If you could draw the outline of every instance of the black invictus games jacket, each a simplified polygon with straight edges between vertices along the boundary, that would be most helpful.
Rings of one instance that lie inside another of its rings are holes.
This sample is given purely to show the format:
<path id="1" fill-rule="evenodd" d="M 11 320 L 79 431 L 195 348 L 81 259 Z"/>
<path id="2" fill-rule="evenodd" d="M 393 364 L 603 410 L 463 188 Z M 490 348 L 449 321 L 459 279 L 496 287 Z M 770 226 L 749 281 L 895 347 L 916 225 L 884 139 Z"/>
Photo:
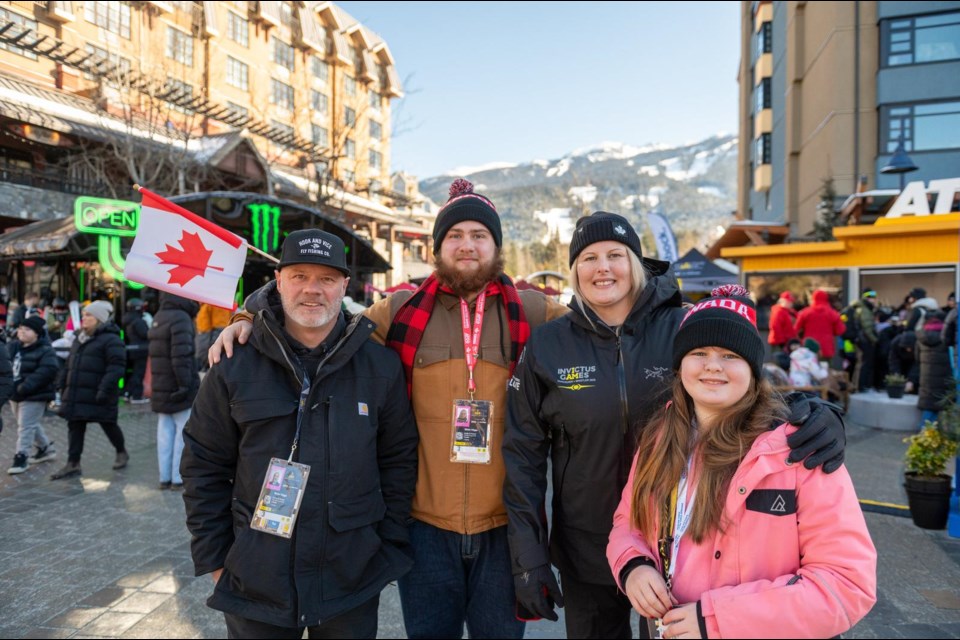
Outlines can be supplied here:
<path id="1" fill-rule="evenodd" d="M 410 569 L 412 561 L 406 524 L 416 481 L 418 435 L 408 403 L 403 372 L 396 353 L 369 340 L 375 325 L 364 317 L 355 317 L 310 375 L 309 389 L 302 416 L 302 430 L 293 460 L 311 467 L 293 538 L 286 539 L 249 528 L 270 458 L 288 458 L 295 437 L 299 400 L 305 381 L 304 370 L 281 328 L 282 309 L 277 305 L 257 313 L 249 343 L 235 347 L 234 355 L 212 368 L 202 383 L 185 430 L 181 472 L 196 575 L 225 568 L 208 605 L 214 609 L 284 627 L 318 625 L 363 603 Z"/>
<path id="2" fill-rule="evenodd" d="M 623 325 L 614 331 L 588 310 L 593 326 L 575 302 L 570 305 L 573 311 L 534 330 L 508 387 L 507 426 L 502 450 L 507 470 L 504 497 L 509 519 L 509 538 L 514 574 L 551 562 L 562 571 L 585 583 L 615 585 L 604 553 L 613 518 L 630 468 L 639 432 L 664 402 L 663 393 L 672 377 L 672 348 L 674 336 L 684 314 L 678 284 L 666 261 L 642 260 L 651 277 Z M 553 526 L 548 554 L 547 525 L 544 519 L 547 457 L 552 456 L 553 482 Z"/>

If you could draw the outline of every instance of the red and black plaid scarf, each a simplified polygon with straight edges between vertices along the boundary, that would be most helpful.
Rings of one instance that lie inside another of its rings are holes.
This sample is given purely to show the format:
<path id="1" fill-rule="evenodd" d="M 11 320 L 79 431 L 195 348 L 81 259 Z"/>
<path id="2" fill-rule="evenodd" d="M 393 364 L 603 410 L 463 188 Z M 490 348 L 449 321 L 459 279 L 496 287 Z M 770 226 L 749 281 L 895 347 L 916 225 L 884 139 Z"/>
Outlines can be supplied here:
<path id="1" fill-rule="evenodd" d="M 412 394 L 413 367 L 415 355 L 432 312 L 441 283 L 432 273 L 414 293 L 409 300 L 402 305 L 394 318 L 386 338 L 386 345 L 398 353 L 402 361 L 407 383 L 408 396 Z M 519 295 L 511 279 L 506 274 L 502 274 L 489 284 L 486 290 L 487 295 L 499 293 L 505 305 L 511 341 L 510 358 L 510 374 L 512 375 L 517 360 L 530 334 L 530 327 L 527 322 Z"/>

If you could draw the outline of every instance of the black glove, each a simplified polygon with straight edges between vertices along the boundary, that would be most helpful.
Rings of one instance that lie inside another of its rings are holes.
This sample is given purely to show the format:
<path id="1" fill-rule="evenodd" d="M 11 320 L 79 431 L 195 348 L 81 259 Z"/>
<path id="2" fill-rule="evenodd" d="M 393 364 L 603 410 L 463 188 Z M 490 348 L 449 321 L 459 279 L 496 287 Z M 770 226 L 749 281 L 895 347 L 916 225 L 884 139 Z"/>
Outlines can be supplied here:
<path id="1" fill-rule="evenodd" d="M 554 611 L 554 604 L 562 608 L 564 604 L 563 597 L 553 572 L 548 563 L 514 576 L 516 598 L 518 605 L 518 617 L 525 619 L 543 618 L 553 621 L 558 621 L 558 616 Z M 522 610 L 526 610 L 532 616 L 528 618 Z"/>
<path id="2" fill-rule="evenodd" d="M 816 397 L 806 395 L 800 392 L 794 392 L 787 395 L 785 399 L 789 406 L 788 421 L 799 429 L 787 438 L 787 444 L 792 448 L 787 460 L 794 462 L 804 461 L 804 466 L 810 470 L 822 465 L 824 473 L 831 473 L 839 468 L 844 460 L 845 428 L 842 418 L 843 411 L 839 406 Z"/>

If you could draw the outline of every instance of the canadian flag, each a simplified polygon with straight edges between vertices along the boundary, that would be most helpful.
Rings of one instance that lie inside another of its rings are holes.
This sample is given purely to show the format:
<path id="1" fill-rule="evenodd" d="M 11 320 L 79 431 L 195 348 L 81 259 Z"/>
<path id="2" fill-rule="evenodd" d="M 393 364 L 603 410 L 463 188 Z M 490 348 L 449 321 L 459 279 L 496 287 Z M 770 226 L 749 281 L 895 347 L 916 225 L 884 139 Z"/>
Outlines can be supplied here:
<path id="1" fill-rule="evenodd" d="M 127 258 L 124 273 L 126 279 L 195 300 L 230 309 L 235 307 L 235 292 L 245 264 L 247 245 L 242 238 L 143 188 L 139 188 L 142 198 L 137 234 Z"/>

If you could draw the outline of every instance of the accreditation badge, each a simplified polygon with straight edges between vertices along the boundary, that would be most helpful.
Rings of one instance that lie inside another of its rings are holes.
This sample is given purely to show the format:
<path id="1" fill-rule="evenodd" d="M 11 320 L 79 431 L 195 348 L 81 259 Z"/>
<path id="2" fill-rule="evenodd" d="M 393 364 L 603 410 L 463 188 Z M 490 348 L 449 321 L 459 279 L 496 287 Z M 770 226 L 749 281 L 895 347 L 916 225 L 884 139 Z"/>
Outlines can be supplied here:
<path id="1" fill-rule="evenodd" d="M 455 400 L 453 405 L 452 426 L 452 438 L 451 461 L 462 463 L 490 464 L 491 460 L 490 445 L 491 426 L 493 418 L 493 402 L 484 400 Z"/>
<path id="2" fill-rule="evenodd" d="M 310 466 L 276 458 L 271 458 L 250 527 L 269 534 L 287 538 L 291 537 L 305 490 L 310 470 Z"/>

